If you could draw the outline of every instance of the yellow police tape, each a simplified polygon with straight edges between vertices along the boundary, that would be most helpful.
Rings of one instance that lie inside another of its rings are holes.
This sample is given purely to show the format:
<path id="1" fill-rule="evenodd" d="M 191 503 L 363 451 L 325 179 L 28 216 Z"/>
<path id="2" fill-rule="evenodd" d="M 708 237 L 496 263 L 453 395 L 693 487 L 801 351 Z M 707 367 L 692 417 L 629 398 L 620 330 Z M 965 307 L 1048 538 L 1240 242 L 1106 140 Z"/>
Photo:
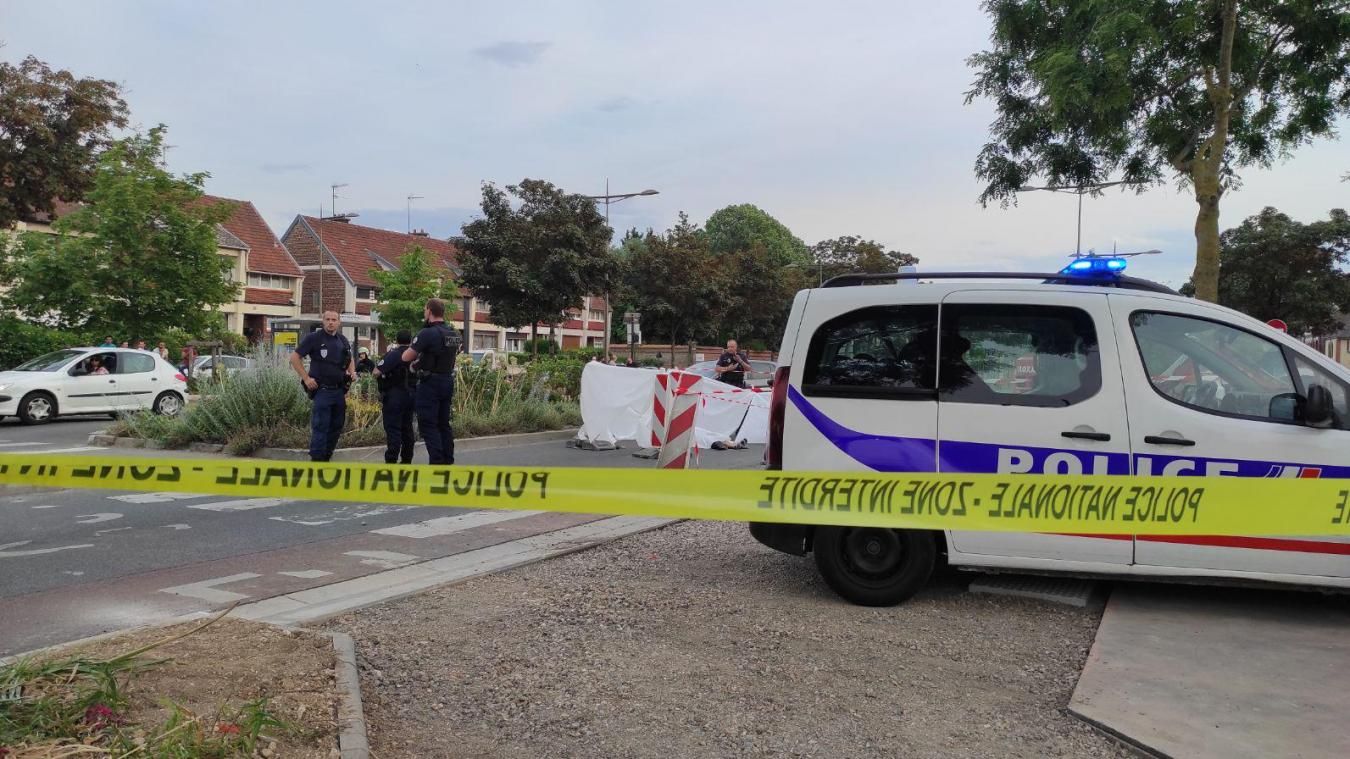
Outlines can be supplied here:
<path id="1" fill-rule="evenodd" d="M 0 453 L 0 485 L 180 492 L 241 497 L 271 497 L 489 509 L 523 509 L 638 516 L 903 528 L 1103 534 L 1350 536 L 1350 480 L 1101 476 L 604 469 L 564 467 L 444 467 L 342 463 L 325 464 L 104 456 L 50 456 Z"/>

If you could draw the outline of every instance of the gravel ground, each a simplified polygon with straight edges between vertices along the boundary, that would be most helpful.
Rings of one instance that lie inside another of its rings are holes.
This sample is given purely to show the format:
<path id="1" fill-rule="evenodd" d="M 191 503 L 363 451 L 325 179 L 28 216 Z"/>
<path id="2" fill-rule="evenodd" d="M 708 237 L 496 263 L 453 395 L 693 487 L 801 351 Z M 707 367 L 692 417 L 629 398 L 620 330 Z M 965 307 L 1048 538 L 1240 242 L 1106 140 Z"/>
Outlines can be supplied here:
<path id="1" fill-rule="evenodd" d="M 382 759 L 405 757 L 956 757 L 1133 756 L 1064 711 L 1095 632 L 1100 612 L 963 592 L 964 578 L 950 572 L 913 600 L 890 610 L 846 605 L 823 586 L 810 560 L 780 554 L 755 543 L 743 525 L 689 522 L 629 538 L 606 546 L 368 609 L 329 622 L 356 637 L 374 754 Z"/>

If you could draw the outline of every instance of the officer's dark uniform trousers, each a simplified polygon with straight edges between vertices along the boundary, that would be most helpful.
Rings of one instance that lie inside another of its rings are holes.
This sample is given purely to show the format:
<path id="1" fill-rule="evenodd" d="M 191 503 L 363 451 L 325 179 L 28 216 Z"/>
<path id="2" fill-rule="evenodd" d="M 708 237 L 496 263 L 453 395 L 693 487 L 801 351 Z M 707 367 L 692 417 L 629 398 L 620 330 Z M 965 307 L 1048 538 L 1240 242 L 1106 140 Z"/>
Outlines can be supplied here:
<path id="1" fill-rule="evenodd" d="M 451 408 L 454 391 L 454 371 L 422 375 L 417 389 L 415 402 L 419 428 L 427 448 L 430 464 L 450 465 L 454 463 L 454 438 L 450 423 Z"/>
<path id="2" fill-rule="evenodd" d="M 416 438 L 413 425 L 415 392 L 402 383 L 385 391 L 383 398 L 383 407 L 382 418 L 387 444 L 384 459 L 386 463 L 412 463 Z"/>
<path id="3" fill-rule="evenodd" d="M 320 461 L 330 461 L 335 450 L 345 422 L 346 406 L 346 392 L 344 386 L 321 385 L 314 396 L 311 420 L 311 439 L 310 452 L 311 460 Z"/>

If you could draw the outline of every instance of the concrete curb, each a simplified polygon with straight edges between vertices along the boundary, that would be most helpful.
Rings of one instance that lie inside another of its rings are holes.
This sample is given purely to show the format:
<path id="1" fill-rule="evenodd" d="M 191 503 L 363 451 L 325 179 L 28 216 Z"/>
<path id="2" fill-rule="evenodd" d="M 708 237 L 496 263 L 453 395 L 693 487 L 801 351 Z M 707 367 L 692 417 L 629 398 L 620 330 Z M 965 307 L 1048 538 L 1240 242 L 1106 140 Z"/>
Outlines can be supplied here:
<path id="1" fill-rule="evenodd" d="M 342 759 L 369 759 L 370 753 L 362 701 L 356 651 L 352 637 L 342 632 L 325 632 L 333 641 L 335 657 L 335 679 L 338 698 L 337 717 L 339 750 Z"/>
<path id="2" fill-rule="evenodd" d="M 455 445 L 457 453 L 510 447 L 544 442 L 570 440 L 576 437 L 577 428 L 530 433 L 519 433 L 471 438 L 457 439 Z M 163 445 L 157 441 L 95 433 L 89 436 L 87 444 L 106 447 L 164 449 Z M 332 461 L 372 462 L 382 463 L 385 445 L 338 449 L 334 454 Z M 263 448 L 244 458 L 289 461 L 308 461 L 308 449 Z M 187 449 L 194 452 L 220 454 L 225 451 L 222 444 L 192 443 Z M 420 441 L 417 445 L 419 452 L 426 450 Z"/>

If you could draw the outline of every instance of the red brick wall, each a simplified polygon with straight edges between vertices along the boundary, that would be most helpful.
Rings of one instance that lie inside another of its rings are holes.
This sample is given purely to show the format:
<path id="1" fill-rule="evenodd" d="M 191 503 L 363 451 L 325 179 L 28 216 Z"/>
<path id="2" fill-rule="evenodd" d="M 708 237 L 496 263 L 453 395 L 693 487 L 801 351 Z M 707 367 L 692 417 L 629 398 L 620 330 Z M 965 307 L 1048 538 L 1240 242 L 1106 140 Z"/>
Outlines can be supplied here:
<path id="1" fill-rule="evenodd" d="M 300 266 L 318 265 L 320 248 L 317 241 L 302 224 L 297 224 L 290 228 L 282 241 Z M 330 262 L 325 261 L 325 266 Z"/>
<path id="2" fill-rule="evenodd" d="M 323 274 L 323 310 L 332 310 L 342 313 L 345 305 L 346 285 L 340 274 L 331 268 L 326 268 Z M 317 313 L 314 304 L 314 293 L 318 292 L 320 276 L 319 272 L 315 270 L 307 270 L 305 276 L 301 305 L 301 312 L 308 314 Z"/>

